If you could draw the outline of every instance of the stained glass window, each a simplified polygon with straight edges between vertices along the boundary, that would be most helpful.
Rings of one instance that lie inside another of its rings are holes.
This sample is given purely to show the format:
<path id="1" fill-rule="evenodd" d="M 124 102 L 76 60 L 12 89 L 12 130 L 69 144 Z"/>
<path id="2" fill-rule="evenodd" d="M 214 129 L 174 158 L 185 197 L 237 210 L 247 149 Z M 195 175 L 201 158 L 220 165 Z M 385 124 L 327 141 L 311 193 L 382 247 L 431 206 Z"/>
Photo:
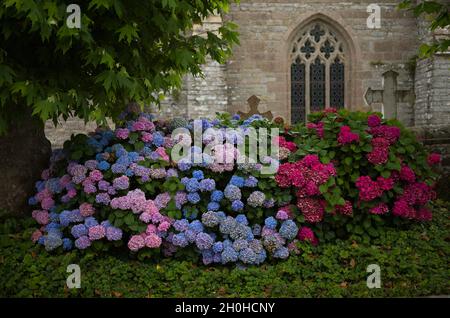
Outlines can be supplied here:
<path id="1" fill-rule="evenodd" d="M 294 123 L 305 121 L 306 117 L 305 102 L 305 64 L 301 63 L 299 59 L 291 65 L 291 115 L 292 113 L 291 121 Z"/>
<path id="2" fill-rule="evenodd" d="M 342 42 L 338 37 L 336 32 L 326 24 L 319 21 L 310 24 L 305 28 L 300 31 L 298 36 L 291 49 L 291 122 L 296 122 L 305 121 L 307 113 L 317 111 L 329 107 L 342 108 L 345 104 L 345 50 Z"/>

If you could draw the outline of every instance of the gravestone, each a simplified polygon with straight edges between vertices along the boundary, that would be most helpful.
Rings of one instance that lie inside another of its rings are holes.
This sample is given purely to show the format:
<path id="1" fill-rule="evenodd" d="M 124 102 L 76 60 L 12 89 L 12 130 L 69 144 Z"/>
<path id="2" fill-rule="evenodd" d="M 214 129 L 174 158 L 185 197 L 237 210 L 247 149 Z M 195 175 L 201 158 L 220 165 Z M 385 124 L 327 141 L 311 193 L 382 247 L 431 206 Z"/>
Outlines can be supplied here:
<path id="1" fill-rule="evenodd" d="M 260 100 L 257 96 L 253 95 L 247 99 L 247 102 L 249 106 L 249 112 L 247 113 L 240 111 L 237 112 L 241 119 L 246 119 L 256 114 L 271 120 L 273 119 L 273 114 L 269 111 L 262 113 L 259 112 L 258 108 Z"/>
<path id="2" fill-rule="evenodd" d="M 413 89 L 405 90 L 397 89 L 397 79 L 398 73 L 394 71 L 390 70 L 383 74 L 383 90 L 374 90 L 369 87 L 364 97 L 365 100 L 369 106 L 375 103 L 383 103 L 383 114 L 385 119 L 397 118 L 397 106 L 399 102 L 406 102 L 412 104 L 414 101 L 415 97 Z"/>

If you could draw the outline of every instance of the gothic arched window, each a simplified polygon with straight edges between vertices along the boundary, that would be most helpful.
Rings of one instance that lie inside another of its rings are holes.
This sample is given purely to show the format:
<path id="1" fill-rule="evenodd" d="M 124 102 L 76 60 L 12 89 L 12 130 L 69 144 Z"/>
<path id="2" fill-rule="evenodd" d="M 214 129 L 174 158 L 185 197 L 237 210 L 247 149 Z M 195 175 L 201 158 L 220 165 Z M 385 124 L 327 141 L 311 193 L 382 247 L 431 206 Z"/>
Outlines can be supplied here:
<path id="1" fill-rule="evenodd" d="M 290 57 L 291 65 L 291 123 L 305 121 L 307 113 L 318 111 L 327 107 L 341 108 L 344 107 L 344 97 L 345 93 L 344 86 L 344 73 L 345 59 L 343 43 L 341 42 L 336 33 L 325 24 L 321 22 L 313 22 L 299 34 L 292 46 Z"/>

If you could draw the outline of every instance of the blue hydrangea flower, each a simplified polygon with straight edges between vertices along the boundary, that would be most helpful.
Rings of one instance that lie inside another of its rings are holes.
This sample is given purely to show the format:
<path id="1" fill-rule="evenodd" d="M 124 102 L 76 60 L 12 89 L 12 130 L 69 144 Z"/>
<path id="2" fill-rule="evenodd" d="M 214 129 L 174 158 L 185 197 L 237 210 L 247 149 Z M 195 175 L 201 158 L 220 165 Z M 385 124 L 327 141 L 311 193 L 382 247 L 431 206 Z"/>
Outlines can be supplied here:
<path id="1" fill-rule="evenodd" d="M 102 171 L 105 171 L 109 169 L 110 168 L 110 164 L 107 161 L 103 160 L 98 163 L 97 168 Z"/>
<path id="2" fill-rule="evenodd" d="M 253 232 L 254 236 L 260 236 L 261 234 L 262 229 L 260 225 L 259 224 L 255 224 L 254 226 L 253 224 L 252 230 L 252 234 Z"/>
<path id="3" fill-rule="evenodd" d="M 224 196 L 231 201 L 240 200 L 242 195 L 240 190 L 237 186 L 229 184 L 230 185 L 227 185 L 224 191 Z"/>
<path id="4" fill-rule="evenodd" d="M 245 264 L 255 264 L 257 260 L 257 256 L 255 252 L 249 248 L 243 248 L 239 253 L 239 260 L 240 260 Z"/>
<path id="5" fill-rule="evenodd" d="M 288 240 L 291 240 L 295 238 L 298 232 L 298 228 L 294 221 L 290 220 L 287 220 L 283 222 L 280 228 L 279 232 L 282 237 Z"/>
<path id="6" fill-rule="evenodd" d="M 222 242 L 215 242 L 213 246 L 213 248 L 212 248 L 215 253 L 219 253 L 223 251 L 224 247 Z"/>
<path id="7" fill-rule="evenodd" d="M 273 217 L 269 217 L 267 218 L 266 218 L 265 222 L 265 226 L 270 229 L 275 229 L 277 225 L 277 220 Z"/>
<path id="8" fill-rule="evenodd" d="M 197 234 L 196 232 L 190 229 L 189 229 L 184 232 L 185 236 L 189 243 L 191 243 L 195 242 L 195 241 Z"/>
<path id="9" fill-rule="evenodd" d="M 245 181 L 244 178 L 239 176 L 233 175 L 229 183 L 240 188 L 244 186 Z"/>
<path id="10" fill-rule="evenodd" d="M 264 201 L 266 198 L 264 193 L 260 191 L 255 191 L 251 193 L 247 199 L 247 204 L 253 207 L 258 207 L 263 205 Z"/>
<path id="11" fill-rule="evenodd" d="M 216 214 L 219 218 L 221 221 L 225 219 L 226 218 L 226 214 L 222 211 L 217 211 Z"/>
<path id="12" fill-rule="evenodd" d="M 195 172 L 194 170 L 192 174 L 193 178 L 194 178 L 200 181 L 200 179 L 201 181 L 204 177 L 203 171 L 199 170 L 195 170 Z"/>
<path id="13" fill-rule="evenodd" d="M 247 217 L 243 214 L 240 214 L 235 217 L 235 218 L 237 222 L 245 225 L 248 225 L 248 221 Z"/>
<path id="14" fill-rule="evenodd" d="M 230 234 L 230 233 L 234 227 L 236 227 L 238 223 L 237 222 L 235 219 L 229 216 L 221 222 L 220 225 L 219 229 L 221 233 L 226 234 Z"/>
<path id="15" fill-rule="evenodd" d="M 198 220 L 194 220 L 194 221 L 190 223 L 188 229 L 193 231 L 198 234 L 198 233 L 203 232 L 204 228 L 203 224 Z"/>
<path id="16" fill-rule="evenodd" d="M 129 160 L 133 162 L 136 162 L 137 161 L 139 157 L 139 153 L 135 152 L 129 152 L 128 155 Z"/>
<path id="17" fill-rule="evenodd" d="M 233 248 L 238 252 L 244 249 L 249 247 L 249 243 L 245 240 L 239 239 L 233 242 Z"/>
<path id="18" fill-rule="evenodd" d="M 56 221 L 54 221 L 50 223 L 45 226 L 45 229 L 47 232 L 54 229 L 57 230 L 59 230 L 61 228 L 61 224 L 57 223 L 59 220 L 59 214 L 58 216 L 58 220 Z"/>
<path id="19" fill-rule="evenodd" d="M 46 250 L 49 251 L 53 250 L 62 245 L 63 243 L 62 238 L 56 235 L 53 235 L 50 233 L 46 236 L 44 244 Z"/>
<path id="20" fill-rule="evenodd" d="M 188 158 L 183 158 L 179 160 L 177 164 L 179 170 L 181 171 L 185 171 L 189 170 L 192 166 L 192 163 L 190 159 Z"/>
<path id="21" fill-rule="evenodd" d="M 86 218 L 84 223 L 87 228 L 94 227 L 92 226 L 96 226 L 98 225 L 98 221 L 93 217 L 88 217 Z"/>
<path id="22" fill-rule="evenodd" d="M 244 207 L 244 203 L 243 202 L 239 200 L 234 200 L 236 201 L 233 201 L 231 205 L 231 209 L 236 212 L 238 212 L 242 211 Z"/>
<path id="23" fill-rule="evenodd" d="M 187 195 L 187 199 L 190 203 L 195 204 L 199 202 L 200 202 L 201 199 L 199 194 L 196 192 L 192 192 Z"/>
<path id="24" fill-rule="evenodd" d="M 289 254 L 289 251 L 287 247 L 281 246 L 283 247 L 280 247 L 274 251 L 273 256 L 275 258 L 285 259 L 288 258 Z"/>
<path id="25" fill-rule="evenodd" d="M 180 233 L 173 235 L 172 240 L 172 244 L 176 246 L 182 247 L 186 247 L 189 243 L 186 237 L 185 233 Z"/>
<path id="26" fill-rule="evenodd" d="M 209 227 L 213 227 L 218 225 L 220 223 L 220 219 L 215 212 L 211 211 L 209 211 L 207 212 L 202 214 L 202 222 L 205 226 Z"/>
<path id="27" fill-rule="evenodd" d="M 214 180 L 209 178 L 208 179 L 204 179 L 200 181 L 200 190 L 203 192 L 209 192 L 214 190 L 216 185 Z"/>
<path id="28" fill-rule="evenodd" d="M 211 201 L 218 202 L 219 202 L 223 199 L 224 195 L 222 191 L 218 190 L 214 190 L 211 194 Z"/>
<path id="29" fill-rule="evenodd" d="M 182 220 L 176 220 L 173 225 L 176 231 L 183 232 L 187 230 L 189 226 L 189 221 L 185 219 L 180 219 Z"/>
<path id="30" fill-rule="evenodd" d="M 115 174 L 124 174 L 127 169 L 127 166 L 122 164 L 114 163 L 111 167 L 111 171 Z"/>
<path id="31" fill-rule="evenodd" d="M 28 205 L 36 205 L 38 202 L 38 200 L 33 196 L 29 198 L 28 201 Z"/>
<path id="32" fill-rule="evenodd" d="M 71 240 L 68 238 L 64 238 L 62 241 L 63 249 L 66 250 L 71 250 L 73 248 L 73 244 L 72 240 Z"/>
<path id="33" fill-rule="evenodd" d="M 246 240 L 251 232 L 251 229 L 247 226 L 244 225 L 237 222 L 234 224 L 236 224 L 231 230 L 229 234 L 231 239 L 235 240 L 242 239 Z"/>
<path id="34" fill-rule="evenodd" d="M 200 186 L 199 182 L 198 180 L 194 178 L 190 178 L 186 183 L 185 185 L 186 189 L 186 191 L 191 192 L 197 192 L 199 190 Z"/>
<path id="35" fill-rule="evenodd" d="M 88 228 L 83 224 L 76 224 L 78 225 L 74 225 L 71 230 L 71 234 L 72 234 L 74 238 L 78 238 L 82 236 L 86 236 L 88 233 Z"/>
<path id="36" fill-rule="evenodd" d="M 207 210 L 210 211 L 218 211 L 220 208 L 220 204 L 216 202 L 209 202 L 207 206 Z"/>
<path id="37" fill-rule="evenodd" d="M 246 187 L 256 187 L 258 183 L 258 179 L 252 176 L 248 176 L 250 177 L 246 178 L 244 185 Z"/>
<path id="38" fill-rule="evenodd" d="M 213 246 L 214 242 L 213 238 L 209 235 L 207 233 L 201 232 L 196 237 L 196 238 L 195 242 L 198 249 L 203 250 L 207 250 L 211 248 Z"/>
<path id="39" fill-rule="evenodd" d="M 231 247 L 226 247 L 221 254 L 222 258 L 222 261 L 224 264 L 232 262 L 236 262 L 238 259 L 238 253 Z"/>
<path id="40" fill-rule="evenodd" d="M 164 143 L 164 138 L 161 134 L 160 132 L 157 132 L 153 133 L 153 139 L 152 143 L 157 147 L 161 147 Z"/>

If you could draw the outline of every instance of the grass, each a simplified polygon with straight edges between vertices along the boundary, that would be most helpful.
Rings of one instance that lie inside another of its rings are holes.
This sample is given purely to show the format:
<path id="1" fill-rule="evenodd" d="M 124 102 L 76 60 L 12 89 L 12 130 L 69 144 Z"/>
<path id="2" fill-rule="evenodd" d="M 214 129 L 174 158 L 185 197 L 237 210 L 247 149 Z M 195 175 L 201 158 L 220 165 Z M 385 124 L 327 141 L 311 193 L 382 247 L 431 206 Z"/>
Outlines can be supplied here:
<path id="1" fill-rule="evenodd" d="M 406 230 L 388 229 L 382 234 L 382 243 L 364 244 L 355 239 L 320 244 L 316 249 L 304 244 L 302 253 L 287 260 L 268 263 L 262 266 L 245 268 L 233 266 L 204 266 L 195 261 L 176 259 L 165 259 L 138 261 L 123 253 L 103 253 L 73 251 L 65 254 L 49 254 L 43 248 L 35 246 L 29 239 L 32 231 L 32 220 L 7 220 L 0 225 L 0 297 L 7 297 L 395 297 L 440 295 L 449 294 L 449 224 L 448 214 L 450 204 L 441 201 L 434 207 L 434 220 L 427 224 L 416 224 Z M 81 269 L 81 289 L 68 289 L 66 285 L 66 266 L 72 263 L 79 264 Z M 368 274 L 366 270 L 369 264 L 378 264 L 381 269 L 381 289 L 370 289 L 365 285 Z"/>

